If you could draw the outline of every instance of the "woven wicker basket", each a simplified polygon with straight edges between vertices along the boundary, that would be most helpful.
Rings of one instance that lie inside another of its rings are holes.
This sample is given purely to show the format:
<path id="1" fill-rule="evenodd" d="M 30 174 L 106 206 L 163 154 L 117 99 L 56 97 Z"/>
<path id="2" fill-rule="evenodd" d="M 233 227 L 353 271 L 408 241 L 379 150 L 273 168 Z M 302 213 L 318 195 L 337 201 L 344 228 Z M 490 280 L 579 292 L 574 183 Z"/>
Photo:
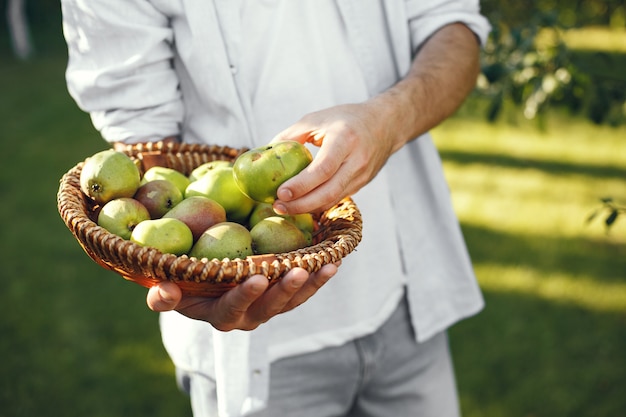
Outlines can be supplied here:
<path id="1" fill-rule="evenodd" d="M 161 281 L 169 280 L 178 284 L 185 295 L 214 297 L 219 296 L 254 274 L 265 275 L 272 285 L 293 267 L 301 267 L 310 272 L 318 271 L 323 265 L 339 261 L 355 249 L 362 237 L 362 221 L 360 211 L 349 197 L 316 218 L 318 228 L 312 246 L 287 253 L 249 256 L 245 259 L 201 260 L 194 258 L 163 253 L 154 248 L 144 247 L 110 233 L 95 223 L 98 207 L 80 190 L 80 175 L 84 161 L 71 168 L 61 179 L 57 199 L 58 210 L 64 222 L 88 255 L 99 264 L 144 287 L 150 287 Z M 124 152 L 135 160 L 142 172 L 155 165 L 173 168 L 187 175 L 195 168 L 204 163 L 215 160 L 233 160 L 245 150 L 220 146 L 196 145 L 159 142 L 126 146 Z"/>

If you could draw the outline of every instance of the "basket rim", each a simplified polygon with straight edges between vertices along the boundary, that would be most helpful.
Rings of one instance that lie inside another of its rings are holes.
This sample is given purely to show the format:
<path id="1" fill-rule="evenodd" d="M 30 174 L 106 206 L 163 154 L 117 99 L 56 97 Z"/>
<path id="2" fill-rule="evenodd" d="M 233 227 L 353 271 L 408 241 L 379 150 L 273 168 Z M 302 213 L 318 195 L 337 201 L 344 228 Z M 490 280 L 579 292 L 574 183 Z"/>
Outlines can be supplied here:
<path id="1" fill-rule="evenodd" d="M 252 255 L 242 259 L 199 259 L 183 255 L 178 256 L 161 252 L 155 248 L 142 246 L 113 234 L 97 224 L 91 216 L 97 208 L 80 189 L 80 174 L 86 159 L 79 162 L 62 176 L 57 195 L 58 210 L 65 224 L 83 249 L 95 262 L 144 287 L 148 287 L 165 280 L 176 282 L 184 291 L 191 294 L 218 295 L 239 284 L 249 277 L 258 274 L 266 276 L 272 284 L 294 267 L 301 267 L 310 272 L 316 272 L 325 264 L 338 262 L 354 250 L 362 238 L 362 222 L 361 213 L 351 197 L 347 197 L 331 208 L 320 214 L 317 219 L 324 233 L 322 240 L 310 246 L 293 251 L 277 254 Z M 219 159 L 232 160 L 248 148 L 237 149 L 226 146 L 156 142 L 128 145 L 122 151 L 138 163 L 142 172 L 154 165 L 170 166 L 182 172 L 189 171 L 202 163 Z"/>

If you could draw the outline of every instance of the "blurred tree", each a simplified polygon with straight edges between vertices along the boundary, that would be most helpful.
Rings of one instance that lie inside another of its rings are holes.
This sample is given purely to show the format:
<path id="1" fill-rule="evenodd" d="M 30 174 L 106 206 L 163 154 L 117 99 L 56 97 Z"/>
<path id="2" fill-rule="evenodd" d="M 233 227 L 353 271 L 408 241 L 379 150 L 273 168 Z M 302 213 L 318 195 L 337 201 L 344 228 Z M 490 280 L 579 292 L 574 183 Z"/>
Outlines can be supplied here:
<path id="1" fill-rule="evenodd" d="M 588 26 L 607 26 L 620 23 L 619 18 L 624 15 L 625 7 L 624 0 L 520 0 L 513 2 L 506 0 L 481 0 L 482 11 L 488 16 L 498 17 L 503 22 L 512 27 L 519 27 L 530 21 L 538 14 L 550 13 L 555 15 L 559 25 L 570 28 Z M 613 19 L 619 20 L 615 23 Z"/>
<path id="2" fill-rule="evenodd" d="M 6 16 L 13 50 L 16 56 L 21 59 L 26 59 L 32 56 L 33 50 L 28 22 L 26 14 L 26 4 L 25 0 L 8 0 L 6 8 Z"/>
<path id="3" fill-rule="evenodd" d="M 595 122 L 617 125 L 626 123 L 626 54 L 574 51 L 567 47 L 561 36 L 562 30 L 595 25 L 625 29 L 626 24 L 626 5 L 623 0 L 520 0 L 513 2 L 506 0 L 481 0 L 482 10 L 492 24 L 493 30 L 482 56 L 483 71 L 477 90 L 478 94 L 489 99 L 488 120 L 495 120 L 500 116 L 505 102 L 512 102 L 521 107 L 525 116 L 542 121 L 542 116 L 550 106 L 560 106 L 584 115 Z M 61 36 L 61 14 L 59 2 L 46 0 L 0 0 L 7 12 L 7 22 L 18 22 L 11 27 L 13 49 L 17 56 L 26 57 L 56 46 L 64 47 Z M 28 34 L 29 25 L 32 30 L 32 38 Z"/>
<path id="4" fill-rule="evenodd" d="M 502 9 L 496 9 L 493 5 L 501 0 L 488 0 L 485 12 L 492 24 L 493 29 L 482 56 L 482 71 L 477 90 L 478 94 L 489 98 L 490 102 L 486 117 L 493 122 L 501 113 L 505 102 L 509 101 L 522 108 L 524 116 L 530 119 L 538 118 L 551 106 L 563 106 L 576 113 L 582 112 L 595 123 L 608 123 L 614 125 L 626 123 L 626 56 L 618 62 L 619 54 L 574 51 L 567 47 L 562 38 L 563 31 L 570 27 L 564 21 L 574 24 L 585 22 L 597 22 L 603 24 L 624 24 L 624 1 L 614 2 L 579 1 L 573 3 L 588 4 L 582 9 L 591 11 L 589 17 L 572 19 L 567 11 L 571 10 L 572 4 L 566 9 L 547 10 L 546 4 L 555 5 L 559 0 L 525 1 L 510 3 Z M 604 14 L 598 15 L 591 12 L 601 10 Z M 520 12 L 515 18 L 511 12 Z"/>

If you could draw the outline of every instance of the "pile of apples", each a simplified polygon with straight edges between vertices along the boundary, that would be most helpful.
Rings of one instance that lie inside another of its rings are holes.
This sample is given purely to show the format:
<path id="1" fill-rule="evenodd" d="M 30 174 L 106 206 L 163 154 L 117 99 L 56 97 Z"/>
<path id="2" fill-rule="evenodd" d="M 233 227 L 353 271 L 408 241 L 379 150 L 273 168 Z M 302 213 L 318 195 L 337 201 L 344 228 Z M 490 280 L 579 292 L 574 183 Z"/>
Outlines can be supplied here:
<path id="1" fill-rule="evenodd" d="M 240 155 L 234 162 L 217 160 L 200 165 L 188 175 L 167 167 L 155 166 L 141 173 L 134 161 L 126 154 L 111 149 L 99 152 L 86 159 L 80 175 L 81 191 L 95 202 L 98 208 L 97 223 L 111 233 L 141 245 L 155 248 L 164 253 L 211 259 L 242 259 L 250 255 L 287 252 L 311 245 L 316 223 L 310 213 L 287 216 L 277 215 L 272 208 L 277 188 L 285 181 L 304 169 L 313 159 L 309 150 L 298 142 L 279 142 L 250 150 Z"/>

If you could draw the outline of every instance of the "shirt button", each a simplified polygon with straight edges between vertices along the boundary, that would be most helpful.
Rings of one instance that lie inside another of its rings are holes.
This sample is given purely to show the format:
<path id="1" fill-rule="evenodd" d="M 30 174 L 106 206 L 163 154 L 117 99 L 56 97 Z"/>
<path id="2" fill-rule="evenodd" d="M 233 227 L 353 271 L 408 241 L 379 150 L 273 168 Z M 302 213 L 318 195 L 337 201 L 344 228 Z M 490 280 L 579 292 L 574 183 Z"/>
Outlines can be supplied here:
<path id="1" fill-rule="evenodd" d="M 238 68 L 234 65 L 231 64 L 230 67 L 231 72 L 233 75 L 237 74 L 238 70 Z"/>

